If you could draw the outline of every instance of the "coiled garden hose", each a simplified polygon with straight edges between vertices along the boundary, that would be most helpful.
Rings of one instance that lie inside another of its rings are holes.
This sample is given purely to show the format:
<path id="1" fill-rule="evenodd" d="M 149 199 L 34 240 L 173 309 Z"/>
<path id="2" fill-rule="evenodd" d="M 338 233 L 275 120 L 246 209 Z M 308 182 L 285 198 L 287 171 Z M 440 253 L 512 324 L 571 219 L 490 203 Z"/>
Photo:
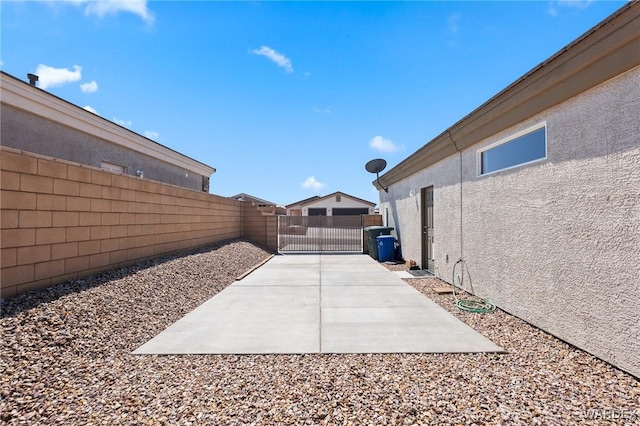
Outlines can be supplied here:
<path id="1" fill-rule="evenodd" d="M 455 281 L 456 277 L 455 273 L 457 265 L 461 263 L 463 270 L 460 282 L 460 288 L 461 290 L 464 279 L 464 269 L 466 266 L 463 259 L 459 259 L 454 265 L 453 270 L 453 277 L 452 282 L 453 294 L 456 305 L 459 309 L 469 312 L 476 313 L 490 313 L 496 311 L 496 306 L 487 300 L 485 299 L 480 301 L 468 299 L 458 299 L 455 291 L 456 285 Z"/>

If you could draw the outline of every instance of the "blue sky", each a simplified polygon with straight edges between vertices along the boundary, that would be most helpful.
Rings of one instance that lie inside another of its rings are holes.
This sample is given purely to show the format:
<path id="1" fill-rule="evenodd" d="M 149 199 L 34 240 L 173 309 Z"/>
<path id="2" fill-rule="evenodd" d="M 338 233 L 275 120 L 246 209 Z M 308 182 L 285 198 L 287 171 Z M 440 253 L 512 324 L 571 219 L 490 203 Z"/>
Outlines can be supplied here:
<path id="1" fill-rule="evenodd" d="M 211 193 L 228 196 L 243 192 L 281 204 L 340 191 L 377 203 L 378 195 L 371 183 L 375 176 L 366 172 L 363 165 L 372 158 L 385 158 L 389 169 L 622 6 L 625 1 L 433 2 L 324 2 L 102 1 L 71 0 L 67 1 L 1 1 L 1 69 L 23 80 L 29 72 L 40 75 L 39 87 L 217 169 L 211 180 Z"/>

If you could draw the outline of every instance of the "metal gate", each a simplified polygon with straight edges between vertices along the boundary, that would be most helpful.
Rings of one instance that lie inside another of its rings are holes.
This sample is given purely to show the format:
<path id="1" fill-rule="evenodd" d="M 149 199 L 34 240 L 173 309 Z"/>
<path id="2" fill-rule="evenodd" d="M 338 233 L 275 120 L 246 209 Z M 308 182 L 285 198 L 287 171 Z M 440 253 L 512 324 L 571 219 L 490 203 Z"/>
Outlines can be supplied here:
<path id="1" fill-rule="evenodd" d="M 363 233 L 362 216 L 358 215 L 351 216 L 278 216 L 278 252 L 325 252 L 329 251 L 340 252 L 363 252 Z"/>

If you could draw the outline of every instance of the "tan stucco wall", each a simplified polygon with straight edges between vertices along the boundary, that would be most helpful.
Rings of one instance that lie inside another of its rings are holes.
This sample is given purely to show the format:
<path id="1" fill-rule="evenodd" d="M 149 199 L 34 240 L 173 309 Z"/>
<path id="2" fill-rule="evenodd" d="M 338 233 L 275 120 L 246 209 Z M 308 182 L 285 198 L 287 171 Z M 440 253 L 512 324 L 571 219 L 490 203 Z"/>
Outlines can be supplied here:
<path id="1" fill-rule="evenodd" d="M 389 225 L 397 228 L 405 259 L 421 260 L 420 189 L 434 184 L 435 268 L 440 277 L 451 282 L 453 263 L 462 256 L 470 272 L 473 293 L 488 298 L 505 310 L 635 375 L 640 376 L 640 240 L 640 67 L 626 73 L 503 132 L 495 135 L 462 152 L 462 198 L 460 191 L 460 154 L 455 154 L 390 187 L 388 195 L 381 191 L 381 211 L 389 208 Z M 477 177 L 477 150 L 543 121 L 547 124 L 547 160 L 481 177 Z"/>
<path id="2" fill-rule="evenodd" d="M 456 155 L 437 163 L 430 168 L 412 176 L 388 188 L 388 194 L 381 191 L 381 214 L 387 221 L 386 225 L 394 228 L 393 232 L 401 243 L 403 256 L 406 261 L 413 260 L 420 265 L 422 257 L 421 250 L 422 227 L 421 208 L 421 188 L 430 186 L 434 186 L 434 203 L 436 207 L 434 217 L 435 239 L 435 260 L 444 259 L 445 251 L 449 254 L 449 258 L 460 258 L 460 253 L 458 245 L 447 243 L 460 240 L 460 211 L 459 174 L 460 170 L 459 157 Z M 436 272 L 443 268 L 436 261 Z M 444 192 L 441 188 L 448 188 Z"/>

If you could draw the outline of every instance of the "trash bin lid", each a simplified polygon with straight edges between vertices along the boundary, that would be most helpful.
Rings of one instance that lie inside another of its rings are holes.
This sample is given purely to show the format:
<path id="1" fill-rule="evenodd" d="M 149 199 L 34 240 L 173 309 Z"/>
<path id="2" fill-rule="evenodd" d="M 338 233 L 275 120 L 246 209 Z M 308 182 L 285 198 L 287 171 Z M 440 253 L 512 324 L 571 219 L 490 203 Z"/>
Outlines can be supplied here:
<path id="1" fill-rule="evenodd" d="M 388 239 L 395 239 L 395 237 L 391 235 L 381 235 L 376 237 L 377 240 Z"/>
<path id="2" fill-rule="evenodd" d="M 382 230 L 394 230 L 394 228 L 393 227 L 379 226 L 371 226 L 364 228 L 365 231 Z"/>

